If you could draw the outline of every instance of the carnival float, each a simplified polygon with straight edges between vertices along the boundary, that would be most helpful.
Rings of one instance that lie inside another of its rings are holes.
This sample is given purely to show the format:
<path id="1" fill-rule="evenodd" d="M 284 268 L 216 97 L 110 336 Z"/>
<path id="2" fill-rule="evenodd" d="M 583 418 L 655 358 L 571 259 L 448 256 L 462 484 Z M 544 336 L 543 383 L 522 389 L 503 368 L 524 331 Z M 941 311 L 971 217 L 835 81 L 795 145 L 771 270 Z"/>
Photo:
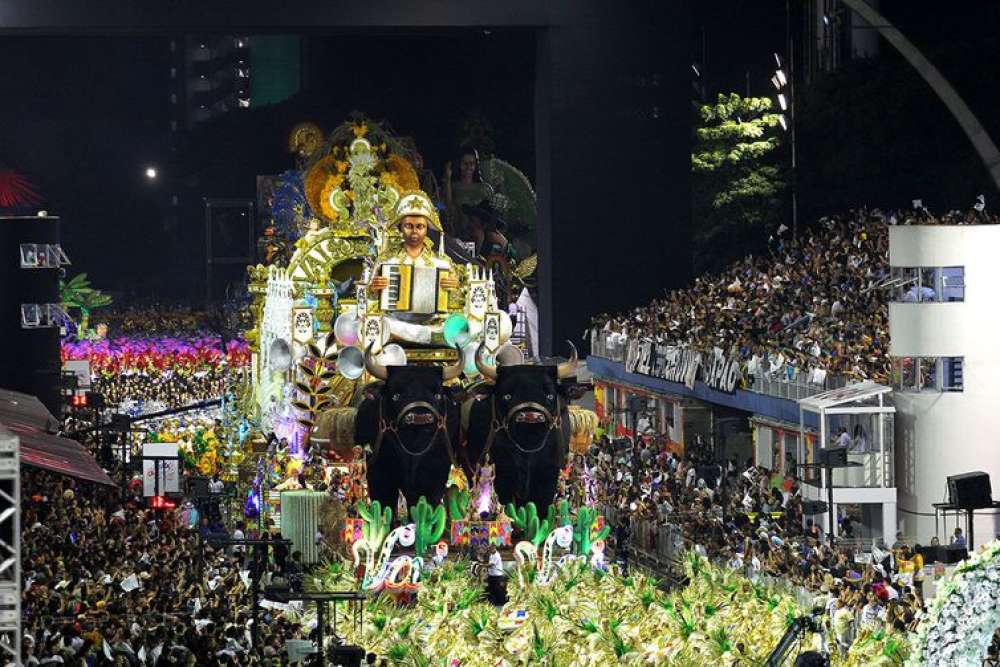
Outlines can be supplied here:
<path id="1" fill-rule="evenodd" d="M 252 329 L 244 335 L 251 349 L 248 387 L 236 393 L 247 432 L 241 479 L 251 478 L 244 508 L 252 518 L 262 511 L 281 517 L 280 491 L 326 489 L 333 476 L 348 480 L 345 501 L 347 520 L 358 519 L 358 501 L 373 501 L 398 513 L 426 502 L 439 507 L 451 489 L 481 488 L 480 469 L 489 470 L 499 505 L 533 502 L 543 513 L 553 500 L 569 447 L 586 448 L 593 437 L 596 417 L 569 404 L 581 391 L 574 379 L 576 352 L 564 364 L 533 364 L 526 339 L 516 336 L 508 308 L 513 289 L 525 289 L 537 263 L 532 255 L 518 264 L 494 253 L 477 254 L 475 246 L 448 235 L 441 216 L 446 205 L 428 195 L 415 148 L 379 123 L 357 115 L 326 135 L 312 122 L 295 126 L 288 141 L 298 165 L 266 184 L 267 213 L 258 247 L 262 263 L 248 268 Z M 478 216 L 487 210 L 534 224 L 534 194 L 524 174 L 492 155 L 479 165 L 485 181 L 476 184 L 475 206 L 462 208 Z M 510 533 L 508 518 L 496 512 L 487 520 L 483 509 L 452 526 L 457 537 L 483 529 L 493 536 Z M 498 381 L 511 390 L 496 391 Z M 318 460 L 326 470 L 315 473 Z"/>

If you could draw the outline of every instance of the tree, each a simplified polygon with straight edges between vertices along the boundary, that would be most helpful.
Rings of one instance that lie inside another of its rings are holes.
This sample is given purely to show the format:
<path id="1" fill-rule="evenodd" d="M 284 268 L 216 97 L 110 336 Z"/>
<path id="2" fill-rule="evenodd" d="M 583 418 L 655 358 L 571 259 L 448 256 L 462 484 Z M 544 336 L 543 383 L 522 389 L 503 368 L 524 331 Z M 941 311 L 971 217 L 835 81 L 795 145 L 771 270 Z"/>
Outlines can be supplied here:
<path id="1" fill-rule="evenodd" d="M 779 114 L 771 112 L 773 102 L 767 98 L 747 98 L 732 94 L 719 94 L 717 102 L 700 106 L 692 161 L 694 208 L 694 265 L 697 272 L 718 269 L 733 259 L 764 246 L 768 234 L 782 222 L 784 215 L 782 196 L 785 184 L 779 163 L 781 139 Z"/>
<path id="2" fill-rule="evenodd" d="M 82 273 L 75 276 L 67 282 L 60 280 L 60 296 L 64 310 L 78 309 L 80 312 L 79 337 L 83 338 L 86 334 L 89 324 L 89 318 L 92 311 L 96 309 L 110 304 L 113 300 L 110 296 L 90 286 L 86 273 Z"/>

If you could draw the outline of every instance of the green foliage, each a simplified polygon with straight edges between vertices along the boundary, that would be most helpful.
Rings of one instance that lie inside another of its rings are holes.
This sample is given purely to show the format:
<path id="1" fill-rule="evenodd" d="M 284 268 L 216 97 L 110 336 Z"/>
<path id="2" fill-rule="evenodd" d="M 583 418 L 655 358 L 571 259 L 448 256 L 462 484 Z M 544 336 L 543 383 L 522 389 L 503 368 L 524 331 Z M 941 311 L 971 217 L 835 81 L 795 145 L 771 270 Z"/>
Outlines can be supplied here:
<path id="1" fill-rule="evenodd" d="M 732 650 L 732 644 L 729 635 L 725 629 L 726 628 L 719 628 L 710 634 L 720 653 L 725 653 Z"/>
<path id="2" fill-rule="evenodd" d="M 522 531 L 525 539 L 531 541 L 537 548 L 548 536 L 552 530 L 552 523 L 555 519 L 555 508 L 550 505 L 549 515 L 546 519 L 540 520 L 537 513 L 537 508 L 533 502 L 529 502 L 526 506 L 520 508 L 511 503 L 507 504 L 506 513 L 511 519 L 514 526 Z"/>
<path id="3" fill-rule="evenodd" d="M 768 234 L 782 221 L 784 214 L 781 198 L 785 185 L 779 161 L 782 136 L 778 114 L 772 112 L 773 102 L 768 98 L 745 98 L 733 93 L 728 95 L 720 94 L 716 103 L 700 106 L 692 161 L 695 226 L 695 267 L 698 272 L 717 269 L 766 240 Z"/>
<path id="4" fill-rule="evenodd" d="M 468 588 L 461 593 L 459 598 L 454 607 L 456 611 L 461 611 L 471 607 L 474 603 L 478 602 L 483 598 L 484 592 L 482 588 L 477 587 L 475 588 Z"/>
<path id="5" fill-rule="evenodd" d="M 389 660 L 395 663 L 401 663 L 410 653 L 409 648 L 405 644 L 397 643 L 392 646 L 389 650 L 387 656 Z"/>
<path id="6" fill-rule="evenodd" d="M 570 515 L 570 509 L 568 500 L 562 500 L 556 505 L 550 505 L 546 517 L 552 530 L 572 523 L 572 519 Z"/>
<path id="7" fill-rule="evenodd" d="M 393 513 L 391 507 L 382 508 L 380 501 L 370 503 L 360 502 L 357 507 L 359 515 L 365 522 L 362 529 L 363 535 L 374 550 L 379 549 L 387 536 L 391 526 Z"/>
<path id="8" fill-rule="evenodd" d="M 610 532 L 610 526 L 606 525 L 596 534 L 592 534 L 592 530 L 593 524 L 599 514 L 596 509 L 585 507 L 578 509 L 576 524 L 574 528 L 573 547 L 574 553 L 585 556 L 590 553 L 593 542 L 597 540 L 602 540 L 606 538 Z"/>
<path id="9" fill-rule="evenodd" d="M 444 530 L 446 519 L 446 513 L 444 507 L 440 505 L 432 508 L 424 496 L 421 496 L 415 506 L 411 507 L 409 511 L 411 520 L 415 525 L 415 553 L 419 556 L 423 554 L 429 546 L 441 538 Z"/>
<path id="10" fill-rule="evenodd" d="M 534 599 L 534 603 L 540 615 L 550 621 L 558 615 L 558 607 L 552 599 L 551 597 L 543 593 L 538 593 Z"/>
<path id="11" fill-rule="evenodd" d="M 460 490 L 456 488 L 452 488 L 448 495 L 447 501 L 448 505 L 448 511 L 451 521 L 459 521 L 466 518 L 471 497 L 468 490 Z"/>
<path id="12" fill-rule="evenodd" d="M 477 638 L 486 628 L 488 626 L 490 617 L 487 611 L 482 610 L 477 613 L 475 612 L 469 614 L 469 629 L 472 635 Z"/>
<path id="13" fill-rule="evenodd" d="M 84 334 L 88 327 L 90 314 L 96 309 L 111 304 L 113 300 L 110 296 L 91 286 L 86 273 L 81 273 L 66 281 L 60 280 L 60 298 L 63 308 L 67 311 L 75 309 L 80 311 L 81 318 L 80 323 L 80 335 Z"/>

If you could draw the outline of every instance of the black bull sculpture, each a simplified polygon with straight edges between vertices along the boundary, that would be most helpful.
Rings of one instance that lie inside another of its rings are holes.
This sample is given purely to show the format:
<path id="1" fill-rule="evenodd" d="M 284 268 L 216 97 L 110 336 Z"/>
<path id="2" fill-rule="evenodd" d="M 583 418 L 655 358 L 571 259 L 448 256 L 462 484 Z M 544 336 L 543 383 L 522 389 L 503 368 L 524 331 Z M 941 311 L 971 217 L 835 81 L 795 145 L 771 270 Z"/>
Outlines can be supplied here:
<path id="1" fill-rule="evenodd" d="M 559 472 L 565 466 L 571 427 L 568 416 L 569 399 L 580 397 L 584 387 L 563 381 L 576 373 L 577 353 L 573 347 L 570 360 L 556 366 L 515 365 L 495 367 L 482 360 L 482 345 L 476 353 L 477 367 L 490 384 L 478 386 L 470 408 L 465 447 L 461 446 L 461 389 L 442 384 L 461 373 L 462 360 L 447 368 L 431 367 L 379 366 L 366 351 L 365 362 L 367 371 L 382 382 L 368 387 L 355 419 L 355 442 L 372 446 L 367 463 L 368 492 L 370 499 L 394 508 L 400 490 L 411 507 L 423 495 L 434 505 L 444 496 L 451 464 L 461 465 L 469 476 L 488 459 L 496 466 L 495 489 L 501 504 L 534 502 L 540 513 L 546 512 L 557 491 Z"/>
<path id="2" fill-rule="evenodd" d="M 577 352 L 570 342 L 572 350 L 569 360 L 556 366 L 516 365 L 494 367 L 484 362 L 481 345 L 476 354 L 476 364 L 482 374 L 492 384 L 478 390 L 479 394 L 471 408 L 467 433 L 467 452 L 474 468 L 489 459 L 495 464 L 495 488 L 499 502 L 523 505 L 532 501 L 543 515 L 555 497 L 560 471 L 566 464 L 571 431 L 568 409 L 570 400 L 579 397 L 585 391 L 584 386 L 565 381 L 576 374 Z"/>
<path id="3" fill-rule="evenodd" d="M 366 397 L 359 406 L 355 421 L 355 443 L 372 447 L 367 462 L 368 494 L 371 500 L 378 500 L 385 506 L 395 508 L 400 490 L 411 508 L 424 495 L 431 504 L 438 504 L 444 495 L 450 468 L 454 459 L 454 446 L 460 442 L 460 410 L 458 390 L 444 386 L 444 382 L 457 377 L 462 371 L 462 360 L 450 367 L 414 366 L 382 366 L 373 361 L 369 347 L 365 354 L 365 369 L 381 382 L 365 388 Z"/>

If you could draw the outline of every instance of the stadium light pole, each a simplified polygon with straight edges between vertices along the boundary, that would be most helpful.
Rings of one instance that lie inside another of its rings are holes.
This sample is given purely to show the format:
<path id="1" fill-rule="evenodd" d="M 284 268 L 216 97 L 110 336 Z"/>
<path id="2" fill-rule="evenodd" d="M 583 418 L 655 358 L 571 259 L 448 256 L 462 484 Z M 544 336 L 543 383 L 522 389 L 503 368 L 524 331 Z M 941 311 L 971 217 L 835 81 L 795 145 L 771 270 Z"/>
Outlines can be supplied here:
<path id="1" fill-rule="evenodd" d="M 791 174 L 790 174 L 792 233 L 793 240 L 797 240 L 797 220 L 798 216 L 797 203 L 797 155 L 795 114 L 794 71 L 794 53 L 789 40 L 788 69 L 787 76 L 784 70 L 782 59 L 778 53 L 773 54 L 777 68 L 771 78 L 771 82 L 776 90 L 776 98 L 779 108 L 779 122 L 783 130 L 789 133 L 791 154 Z M 787 111 L 788 117 L 784 116 Z"/>

